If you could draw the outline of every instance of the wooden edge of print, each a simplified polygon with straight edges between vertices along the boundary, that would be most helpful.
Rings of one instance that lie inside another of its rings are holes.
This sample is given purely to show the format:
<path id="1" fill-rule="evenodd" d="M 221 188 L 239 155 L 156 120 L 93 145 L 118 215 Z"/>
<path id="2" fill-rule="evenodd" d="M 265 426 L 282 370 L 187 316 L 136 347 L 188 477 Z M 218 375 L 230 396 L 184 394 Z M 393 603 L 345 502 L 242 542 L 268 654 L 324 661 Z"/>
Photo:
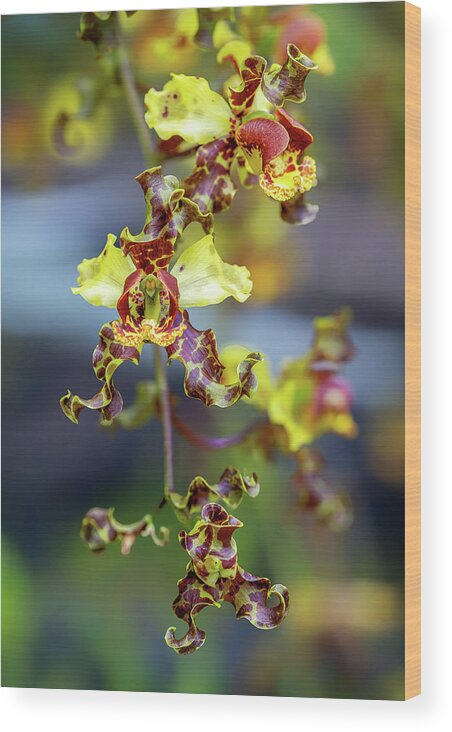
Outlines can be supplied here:
<path id="1" fill-rule="evenodd" d="M 420 157 L 421 135 L 420 125 L 421 91 L 420 59 L 421 55 L 421 12 L 419 7 L 405 2 L 405 700 L 421 694 L 421 502 L 420 498 L 421 466 L 421 254 L 420 228 Z"/>

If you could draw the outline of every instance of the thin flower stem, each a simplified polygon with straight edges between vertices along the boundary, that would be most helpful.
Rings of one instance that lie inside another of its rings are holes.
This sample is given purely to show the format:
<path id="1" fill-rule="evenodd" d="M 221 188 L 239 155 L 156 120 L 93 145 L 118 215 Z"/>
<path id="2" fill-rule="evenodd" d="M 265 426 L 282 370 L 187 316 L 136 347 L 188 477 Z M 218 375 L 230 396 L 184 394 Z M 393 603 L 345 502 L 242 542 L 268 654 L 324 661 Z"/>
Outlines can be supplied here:
<path id="1" fill-rule="evenodd" d="M 155 153 L 151 135 L 144 119 L 142 100 L 137 90 L 136 84 L 125 43 L 123 38 L 119 15 L 115 13 L 118 67 L 125 95 L 135 126 L 146 164 L 150 163 Z M 153 350 L 155 374 L 160 393 L 161 415 L 163 432 L 164 452 L 164 496 L 159 505 L 157 511 L 164 506 L 170 493 L 174 492 L 172 425 L 171 419 L 170 396 L 162 349 L 154 344 Z"/>
<path id="2" fill-rule="evenodd" d="M 196 432 L 178 415 L 173 410 L 172 415 L 173 423 L 176 429 L 193 444 L 199 447 L 207 449 L 222 449 L 234 446 L 241 443 L 254 431 L 263 424 L 263 420 L 257 420 L 251 423 L 238 432 L 228 436 L 220 437 L 210 437 Z"/>
<path id="3" fill-rule="evenodd" d="M 117 48 L 116 48 L 118 64 L 118 69 L 126 98 L 134 123 L 142 151 L 146 164 L 150 163 L 152 158 L 155 154 L 154 146 L 151 135 L 144 118 L 144 109 L 142 99 L 137 91 L 136 84 L 122 32 L 120 19 L 117 11 L 115 14 Z"/>
<path id="4" fill-rule="evenodd" d="M 174 491 L 173 456 L 172 425 L 172 419 L 170 401 L 170 395 L 163 356 L 164 353 L 161 347 L 154 345 L 153 350 L 155 372 L 160 395 L 161 418 L 162 422 L 164 446 L 164 487 L 165 497 Z"/>

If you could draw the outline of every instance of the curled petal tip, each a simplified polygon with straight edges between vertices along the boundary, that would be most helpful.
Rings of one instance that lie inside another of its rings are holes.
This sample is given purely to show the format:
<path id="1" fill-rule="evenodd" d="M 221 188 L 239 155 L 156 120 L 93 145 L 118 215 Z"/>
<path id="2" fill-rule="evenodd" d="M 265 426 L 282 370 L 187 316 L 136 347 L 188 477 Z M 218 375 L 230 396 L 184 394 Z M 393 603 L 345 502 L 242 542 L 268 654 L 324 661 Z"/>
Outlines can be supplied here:
<path id="1" fill-rule="evenodd" d="M 200 649 L 204 644 L 206 637 L 205 632 L 196 627 L 190 629 L 181 639 L 177 640 L 175 636 L 176 631 L 176 627 L 169 627 L 165 635 L 165 641 L 169 647 L 176 651 L 180 655 L 188 655 Z"/>
<path id="2" fill-rule="evenodd" d="M 169 530 L 165 527 L 160 527 L 160 537 L 156 531 L 152 518 L 149 514 L 133 524 L 122 524 L 115 517 L 113 508 L 107 509 L 96 507 L 89 510 L 82 521 L 80 535 L 82 539 L 93 552 L 99 552 L 118 539 L 121 544 L 121 551 L 122 555 L 128 555 L 138 537 L 151 537 L 156 545 L 163 546 L 168 543 Z"/>
<path id="3" fill-rule="evenodd" d="M 122 396 L 115 386 L 113 376 L 118 367 L 127 360 L 137 365 L 140 359 L 141 347 L 125 346 L 115 340 L 115 322 L 105 323 L 99 333 L 100 339 L 93 353 L 92 362 L 95 375 L 103 384 L 101 388 L 93 397 L 86 399 L 73 394 L 69 391 L 60 401 L 61 407 L 65 415 L 72 421 L 76 423 L 80 412 L 85 408 L 100 411 L 102 424 L 111 422 L 122 409 L 123 403 Z"/>
<path id="4" fill-rule="evenodd" d="M 282 106 L 285 101 L 302 102 L 306 100 L 305 80 L 310 71 L 318 69 L 317 64 L 304 54 L 298 47 L 291 43 L 287 44 L 287 58 L 284 65 L 274 64 L 267 73 L 264 74 L 262 82 L 262 90 L 267 99 L 273 104 L 277 106 Z"/>
<path id="5" fill-rule="evenodd" d="M 74 424 L 78 424 L 78 419 L 76 414 L 72 408 L 72 402 L 73 396 L 70 390 L 68 389 L 67 393 L 61 397 L 60 401 L 60 405 L 64 414 L 68 417 L 68 419 L 74 423 Z"/>
<path id="6" fill-rule="evenodd" d="M 269 579 L 256 577 L 247 572 L 239 567 L 235 579 L 231 582 L 226 595 L 224 599 L 234 605 L 237 618 L 246 618 L 251 624 L 260 629 L 272 629 L 278 626 L 287 615 L 289 604 L 289 594 L 287 589 L 284 585 L 278 584 L 271 586 Z M 275 595 L 278 599 L 278 604 L 274 607 L 267 607 L 268 600 Z"/>
<path id="7" fill-rule="evenodd" d="M 185 367 L 184 389 L 187 395 L 201 400 L 207 406 L 215 405 L 221 408 L 225 408 L 234 404 L 243 396 L 249 396 L 257 387 L 257 379 L 252 370 L 255 364 L 262 359 L 259 353 L 252 353 L 237 365 L 237 382 L 230 384 L 221 383 L 225 368 L 219 359 L 215 336 L 212 330 L 200 331 L 194 328 L 189 321 L 188 314 L 185 310 L 183 316 L 185 328 L 181 335 L 166 349 L 170 360 L 179 360 Z"/>
<path id="8" fill-rule="evenodd" d="M 242 475 L 236 468 L 229 466 L 224 471 L 217 484 L 210 485 L 202 476 L 195 477 L 189 485 L 185 496 L 173 493 L 168 496 L 180 521 L 188 521 L 191 515 L 199 511 L 207 504 L 217 499 L 234 508 L 240 504 L 245 494 L 253 498 L 257 496 L 260 488 L 257 476 L 254 472 L 251 476 Z"/>

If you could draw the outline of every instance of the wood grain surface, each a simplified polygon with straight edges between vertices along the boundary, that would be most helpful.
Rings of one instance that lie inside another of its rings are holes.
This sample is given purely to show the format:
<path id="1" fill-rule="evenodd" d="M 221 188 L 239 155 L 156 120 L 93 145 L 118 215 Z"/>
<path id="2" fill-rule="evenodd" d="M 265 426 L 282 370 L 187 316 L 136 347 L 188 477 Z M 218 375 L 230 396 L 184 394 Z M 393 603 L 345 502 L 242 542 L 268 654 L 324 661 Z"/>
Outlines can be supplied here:
<path id="1" fill-rule="evenodd" d="M 421 458 L 421 251 L 420 231 L 421 175 L 420 167 L 421 64 L 420 8 L 405 2 L 405 484 L 406 488 L 405 503 L 405 698 L 408 699 L 421 693 L 421 509 L 420 492 Z"/>

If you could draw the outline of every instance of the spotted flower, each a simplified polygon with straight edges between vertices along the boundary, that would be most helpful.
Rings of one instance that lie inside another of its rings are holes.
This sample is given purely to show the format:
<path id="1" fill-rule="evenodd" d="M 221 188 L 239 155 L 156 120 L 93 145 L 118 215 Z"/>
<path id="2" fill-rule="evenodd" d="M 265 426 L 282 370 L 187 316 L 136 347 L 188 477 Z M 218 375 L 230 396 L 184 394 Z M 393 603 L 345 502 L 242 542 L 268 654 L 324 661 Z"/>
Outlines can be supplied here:
<path id="1" fill-rule="evenodd" d="M 246 618 L 251 624 L 260 629 L 272 629 L 279 625 L 287 614 L 289 599 L 288 590 L 282 584 L 272 585 L 268 579 L 254 576 L 241 568 L 238 563 L 236 542 L 233 536 L 234 532 L 243 525 L 238 519 L 230 515 L 217 503 L 208 503 L 203 507 L 200 519 L 190 532 L 180 531 L 179 542 L 189 556 L 186 576 L 178 582 L 178 595 L 173 604 L 173 610 L 177 618 L 187 623 L 189 629 L 181 639 L 176 639 L 174 626 L 169 628 L 165 637 L 166 643 L 179 654 L 189 654 L 199 649 L 205 641 L 205 632 L 196 625 L 196 617 L 202 609 L 208 606 L 220 607 L 224 600 L 234 605 L 237 618 Z M 279 602 L 273 607 L 267 607 L 267 601 L 274 595 Z"/>
<path id="2" fill-rule="evenodd" d="M 265 59 L 259 56 L 248 56 L 240 66 L 240 85 L 229 89 L 228 100 L 211 89 L 206 79 L 174 73 L 161 91 L 151 88 L 145 96 L 147 125 L 164 141 L 178 140 L 184 148 L 196 148 L 195 170 L 183 183 L 187 196 L 196 203 L 203 212 L 219 212 L 229 207 L 236 192 L 236 186 L 231 176 L 232 169 L 235 164 L 240 179 L 246 186 L 258 180 L 263 191 L 270 197 L 283 203 L 302 195 L 316 185 L 316 162 L 304 153 L 313 140 L 313 136 L 281 107 L 286 100 L 302 102 L 306 96 L 304 85 L 307 74 L 317 66 L 293 44 L 289 44 L 287 61 L 283 65 L 275 64 L 267 70 Z M 239 61 L 231 50 L 231 59 L 239 68 Z"/>
<path id="3" fill-rule="evenodd" d="M 80 411 L 85 407 L 100 411 L 104 422 L 110 422 L 122 409 L 122 397 L 113 382 L 113 374 L 121 363 L 128 361 L 138 364 L 143 344 L 153 343 L 166 349 L 169 361 L 180 360 L 185 367 L 184 387 L 187 395 L 202 400 L 205 404 L 226 407 L 255 390 L 257 383 L 251 369 L 261 358 L 260 354 L 250 353 L 237 366 L 236 381 L 228 385 L 222 383 L 223 366 L 218 355 L 215 336 L 212 330 L 199 331 L 191 325 L 187 309 L 220 303 L 229 296 L 243 303 L 251 294 L 252 284 L 247 268 L 225 263 L 217 252 L 212 234 L 208 233 L 180 254 L 170 270 L 176 239 L 189 223 L 197 220 L 207 232 L 211 230 L 211 216 L 202 214 L 197 205 L 184 197 L 184 193 L 173 176 L 162 176 L 159 167 L 141 173 L 138 179 L 146 199 L 146 222 L 142 232 L 134 237 L 126 227 L 121 235 L 120 247 L 116 246 L 116 238 L 110 234 L 99 257 L 83 260 L 79 267 L 78 286 L 72 290 L 93 305 L 116 308 L 119 317 L 105 324 L 100 330 L 100 341 L 93 354 L 93 368 L 98 379 L 103 382 L 102 388 L 91 399 L 84 399 L 69 392 L 61 399 L 62 410 L 76 424 Z"/>
<path id="4" fill-rule="evenodd" d="M 273 378 L 266 362 L 259 364 L 257 371 L 261 387 L 251 399 L 251 405 L 267 412 L 269 423 L 258 438 L 263 440 L 262 445 L 272 447 L 277 443 L 285 452 L 295 453 L 301 448 L 310 444 L 325 433 L 331 432 L 350 438 L 357 435 L 357 427 L 351 414 L 352 390 L 346 378 L 340 374 L 339 367 L 353 356 L 354 350 L 348 334 L 348 326 L 351 316 L 349 310 L 345 309 L 336 314 L 315 319 L 313 344 L 305 356 L 286 362 L 277 379 Z M 227 348 L 221 355 L 227 367 L 225 378 L 229 376 L 229 368 L 234 359 L 241 357 L 245 349 L 235 346 Z M 269 430 L 272 436 L 267 440 Z"/>
<path id="5" fill-rule="evenodd" d="M 167 498 L 172 505 L 179 520 L 183 522 L 189 521 L 193 514 L 200 512 L 205 505 L 213 500 L 221 501 L 234 508 L 239 506 L 245 494 L 253 498 L 259 494 L 260 487 L 257 476 L 254 472 L 251 476 L 243 475 L 236 468 L 229 466 L 224 471 L 217 484 L 210 485 L 202 476 L 195 477 L 189 484 L 186 494 L 182 495 L 174 491 L 168 494 Z"/>
<path id="6" fill-rule="evenodd" d="M 337 370 L 328 365 L 319 366 L 306 358 L 301 358 L 294 361 L 283 370 L 280 376 L 277 387 L 268 409 L 269 418 L 273 424 L 282 426 L 286 433 L 290 452 L 296 452 L 300 447 L 311 443 L 327 432 L 333 432 L 344 437 L 355 437 L 357 430 L 356 425 L 350 413 L 352 398 L 351 389 L 347 380 L 337 374 Z"/>
<path id="7" fill-rule="evenodd" d="M 118 540 L 121 544 L 121 554 L 128 555 L 138 536 L 151 537 L 155 544 L 162 546 L 168 543 L 169 533 L 167 527 L 160 527 L 160 537 L 155 528 L 152 518 L 149 514 L 145 516 L 139 521 L 129 525 L 121 524 L 115 517 L 113 508 L 107 509 L 96 507 L 89 510 L 83 519 L 80 534 L 82 539 L 94 553 L 102 552 L 108 545 Z"/>

